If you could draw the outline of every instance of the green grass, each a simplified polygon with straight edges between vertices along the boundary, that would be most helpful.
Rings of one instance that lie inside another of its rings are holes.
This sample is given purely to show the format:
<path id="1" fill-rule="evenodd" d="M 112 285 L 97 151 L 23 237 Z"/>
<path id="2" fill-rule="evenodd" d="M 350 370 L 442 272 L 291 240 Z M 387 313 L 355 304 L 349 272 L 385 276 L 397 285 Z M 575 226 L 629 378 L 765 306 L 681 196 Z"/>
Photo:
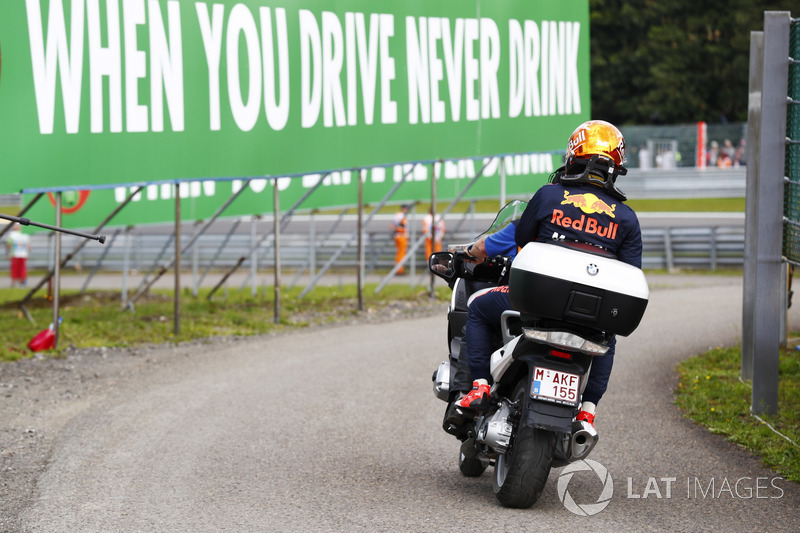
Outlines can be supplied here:
<path id="1" fill-rule="evenodd" d="M 741 198 L 719 198 L 655 199 L 632 199 L 625 202 L 637 212 L 745 212 L 745 198 Z M 495 213 L 500 209 L 499 199 L 487 199 L 475 201 L 475 211 L 479 213 Z M 463 201 L 455 205 L 451 212 L 456 213 L 463 213 L 469 210 L 470 202 Z M 421 202 L 416 205 L 416 213 L 426 213 L 430 207 L 430 203 Z M 397 211 L 397 205 L 390 205 L 382 208 L 379 212 L 383 214 L 389 214 Z M 449 206 L 449 202 L 437 202 L 437 212 L 441 212 Z M 357 208 L 348 209 L 348 214 L 357 214 Z M 327 210 L 324 212 L 338 214 L 339 211 Z M 528 200 L 529 196 L 519 199 Z M 371 208 L 367 208 L 365 212 L 370 212 Z"/>
<path id="2" fill-rule="evenodd" d="M 266 296 L 252 297 L 249 291 L 230 290 L 227 295 L 218 292 L 212 302 L 207 299 L 208 290 L 200 291 L 197 298 L 186 292 L 181 298 L 179 335 L 174 335 L 174 302 L 170 291 L 156 291 L 137 300 L 134 312 L 122 310 L 119 291 L 95 291 L 80 295 L 75 291 L 62 291 L 60 298 L 60 315 L 64 318 L 60 328 L 59 351 L 70 345 L 77 347 L 126 347 L 152 343 L 179 342 L 219 336 L 248 336 L 345 320 L 359 315 L 357 291 L 355 285 L 339 287 L 318 287 L 302 299 L 297 298 L 302 288 L 281 291 L 281 319 L 277 325 L 274 319 L 274 301 L 271 288 Z M 52 320 L 52 302 L 42 294 L 29 301 L 27 308 L 36 323 L 31 323 L 19 307 L 19 301 L 27 292 L 22 289 L 0 289 L 0 310 L 4 326 L 0 332 L 0 362 L 31 356 L 26 344 L 34 335 L 47 327 Z M 390 307 L 406 310 L 420 302 L 431 301 L 427 288 L 396 284 L 388 285 L 376 295 L 374 285 L 367 285 L 362 293 L 365 313 L 379 313 Z M 445 303 L 449 297 L 449 288 L 440 285 L 435 298 Z"/>
<path id="3" fill-rule="evenodd" d="M 729 198 L 701 199 L 691 198 L 689 199 L 664 199 L 630 200 L 625 203 L 638 212 L 739 212 L 744 213 L 745 209 L 745 198 Z"/>
<path id="4" fill-rule="evenodd" d="M 765 465 L 777 471 L 786 479 L 800 482 L 800 449 L 770 429 L 767 424 L 750 415 L 751 383 L 739 381 L 741 348 L 719 348 L 681 362 L 677 368 L 680 378 L 676 394 L 675 402 L 684 416 L 742 446 L 761 457 Z M 766 422 L 800 445 L 800 351 L 784 351 L 780 354 L 779 371 L 779 409 L 777 415 L 760 417 Z"/>

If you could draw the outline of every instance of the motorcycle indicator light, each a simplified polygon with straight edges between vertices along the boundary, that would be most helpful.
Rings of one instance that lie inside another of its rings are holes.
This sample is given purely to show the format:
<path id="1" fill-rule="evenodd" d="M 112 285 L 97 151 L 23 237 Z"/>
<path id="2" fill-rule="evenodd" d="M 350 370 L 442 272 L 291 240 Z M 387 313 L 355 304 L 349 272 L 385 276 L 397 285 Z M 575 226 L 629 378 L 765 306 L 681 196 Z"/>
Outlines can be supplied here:
<path id="1" fill-rule="evenodd" d="M 608 352 L 609 347 L 593 342 L 573 333 L 561 331 L 541 330 L 524 326 L 522 329 L 525 337 L 536 342 L 543 343 L 559 348 L 576 351 L 590 355 L 603 355 Z"/>

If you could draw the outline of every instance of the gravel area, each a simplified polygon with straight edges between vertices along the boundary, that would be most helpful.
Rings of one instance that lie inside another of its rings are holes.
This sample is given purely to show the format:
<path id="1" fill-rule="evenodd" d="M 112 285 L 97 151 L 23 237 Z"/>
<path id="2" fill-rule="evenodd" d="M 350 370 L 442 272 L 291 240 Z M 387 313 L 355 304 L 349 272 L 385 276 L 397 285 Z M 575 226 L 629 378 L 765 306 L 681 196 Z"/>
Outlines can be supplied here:
<path id="1" fill-rule="evenodd" d="M 18 532 L 17 517 L 35 496 L 37 479 L 46 468 L 56 436 L 73 415 L 97 398 L 113 390 L 120 382 L 142 379 L 173 361 L 182 359 L 199 350 L 212 350 L 249 339 L 234 337 L 224 337 L 178 344 L 158 344 L 127 348 L 66 348 L 60 358 L 39 354 L 31 358 L 0 364 L 0 473 L 0 533 Z M 293 317 L 299 322 L 323 323 L 316 328 L 356 323 L 376 323 L 445 312 L 447 303 L 432 301 L 428 302 L 395 302 L 382 309 L 367 308 L 364 312 L 347 317 L 301 316 Z M 308 328 L 298 328 L 271 335 L 290 335 L 300 334 Z"/>
<path id="2" fill-rule="evenodd" d="M 200 350 L 207 351 L 244 341 L 240 338 L 229 337 L 172 345 L 151 345 L 129 348 L 66 349 L 61 357 L 56 358 L 40 355 L 10 363 L 0 364 L 0 429 L 0 533 L 20 531 L 19 516 L 37 496 L 37 480 L 46 469 L 59 433 L 71 419 L 99 398 L 116 390 L 119 385 L 147 379 L 164 368 Z M 368 309 L 357 315 L 344 318 L 345 323 L 379 322 L 444 313 L 448 304 L 435 302 L 397 302 L 385 309 Z M 673 286 L 684 287 L 707 283 L 708 276 L 679 276 L 659 275 L 649 277 L 652 290 Z M 273 335 L 297 335 L 306 329 L 284 331 Z M 341 321 L 314 327 L 336 327 Z M 741 287 L 737 278 L 731 277 L 732 286 Z M 303 319 L 321 317 L 297 317 Z"/>

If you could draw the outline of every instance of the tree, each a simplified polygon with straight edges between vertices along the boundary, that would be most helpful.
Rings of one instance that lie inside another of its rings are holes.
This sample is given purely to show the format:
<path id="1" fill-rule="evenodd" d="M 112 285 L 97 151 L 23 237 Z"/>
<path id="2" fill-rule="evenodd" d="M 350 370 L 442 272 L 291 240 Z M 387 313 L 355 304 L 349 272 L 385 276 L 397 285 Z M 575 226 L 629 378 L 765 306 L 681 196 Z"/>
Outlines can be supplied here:
<path id="1" fill-rule="evenodd" d="M 759 2 L 751 0 L 731 0 L 727 2 L 687 2 L 680 0 L 590 0 L 591 39 L 592 115 L 618 124 L 685 123 L 702 120 L 711 123 L 740 122 L 747 120 L 749 65 L 750 31 L 762 31 L 764 10 L 789 11 L 795 6 L 794 16 L 800 16 L 796 1 Z"/>

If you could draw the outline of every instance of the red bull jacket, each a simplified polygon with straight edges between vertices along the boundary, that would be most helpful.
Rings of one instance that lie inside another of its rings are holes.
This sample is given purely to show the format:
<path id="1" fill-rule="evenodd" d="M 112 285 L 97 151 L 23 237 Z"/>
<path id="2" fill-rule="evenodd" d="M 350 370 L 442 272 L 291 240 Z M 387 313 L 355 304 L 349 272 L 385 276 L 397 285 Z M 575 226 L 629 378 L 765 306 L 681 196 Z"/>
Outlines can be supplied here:
<path id="1" fill-rule="evenodd" d="M 617 255 L 618 259 L 641 269 L 642 247 L 641 230 L 637 216 L 631 208 L 607 193 L 605 189 L 592 184 L 547 184 L 539 189 L 532 198 L 517 225 L 515 240 L 520 247 L 532 241 L 562 240 L 583 242 L 599 246 Z"/>

